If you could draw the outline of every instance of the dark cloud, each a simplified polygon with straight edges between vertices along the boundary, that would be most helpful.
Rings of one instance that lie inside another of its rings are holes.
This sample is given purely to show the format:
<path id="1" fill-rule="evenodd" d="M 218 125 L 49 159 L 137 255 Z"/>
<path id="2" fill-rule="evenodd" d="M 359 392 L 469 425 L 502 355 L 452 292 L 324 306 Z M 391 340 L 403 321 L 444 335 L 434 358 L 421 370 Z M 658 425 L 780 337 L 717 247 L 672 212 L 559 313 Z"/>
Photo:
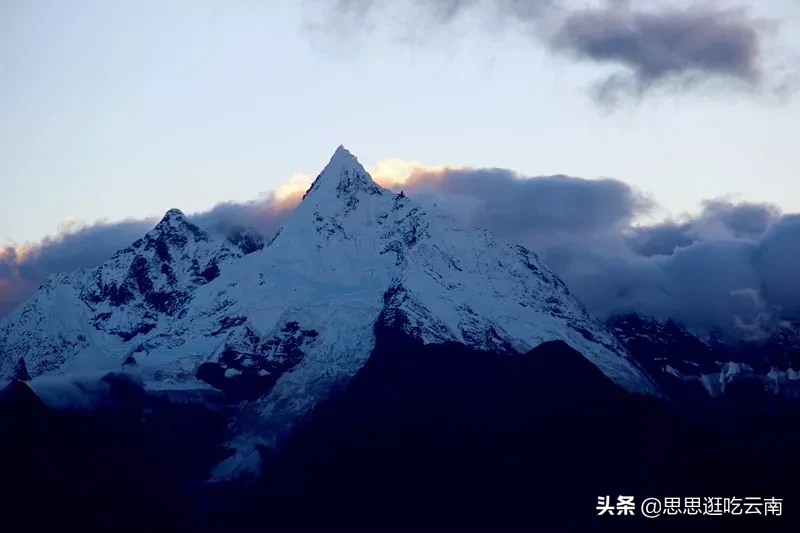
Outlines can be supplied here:
<path id="1" fill-rule="evenodd" d="M 562 176 L 523 178 L 505 170 L 487 169 L 418 173 L 402 186 L 405 192 L 438 204 L 468 226 L 485 227 L 503 238 L 529 246 L 561 276 L 589 309 L 601 317 L 616 313 L 637 312 L 661 318 L 673 317 L 701 331 L 716 331 L 754 338 L 778 326 L 780 317 L 795 316 L 800 308 L 800 284 L 794 272 L 800 272 L 800 216 L 782 215 L 775 205 L 743 202 L 737 203 L 722 199 L 706 201 L 700 214 L 643 226 L 636 223 L 638 216 L 648 214 L 654 203 L 624 183 L 612 179 L 590 180 Z"/>
<path id="2" fill-rule="evenodd" d="M 739 238 L 759 238 L 777 221 L 781 214 L 780 210 L 777 206 L 769 204 L 744 202 L 737 204 L 722 200 L 710 200 L 705 202 L 703 216 L 712 219 L 718 219 L 733 236 Z"/>
<path id="3" fill-rule="evenodd" d="M 657 225 L 632 228 L 629 234 L 629 243 L 633 250 L 642 256 L 669 255 L 674 253 L 676 249 L 688 246 L 697 241 L 720 239 L 759 239 L 780 217 L 780 211 L 778 207 L 770 204 L 743 202 L 735 204 L 727 200 L 718 199 L 705 201 L 701 212 L 681 222 L 667 221 Z"/>
<path id="4" fill-rule="evenodd" d="M 800 214 L 784 216 L 770 228 L 760 241 L 756 255 L 755 266 L 762 282 L 761 288 L 766 298 L 782 307 L 786 314 L 796 319 L 800 319 Z"/>
<path id="5" fill-rule="evenodd" d="M 625 0 L 608 0 L 598 8 L 575 9 L 572 2 L 561 0 L 307 0 L 313 8 L 308 10 L 321 20 L 315 28 L 339 35 L 352 35 L 355 30 L 385 30 L 401 23 L 403 40 L 425 42 L 425 35 L 436 34 L 436 26 L 450 23 L 477 7 L 487 8 L 479 12 L 483 18 L 494 14 L 501 26 L 510 21 L 525 31 L 534 45 L 579 61 L 616 66 L 622 69 L 597 82 L 592 91 L 594 98 L 602 104 L 616 104 L 624 97 L 640 98 L 655 88 L 683 91 L 694 89 L 702 82 L 716 81 L 719 87 L 759 90 L 770 87 L 775 94 L 785 96 L 794 89 L 788 79 L 773 83 L 767 81 L 773 77 L 764 50 L 765 30 L 775 28 L 771 22 L 752 17 L 743 9 L 726 9 L 717 5 L 697 2 L 687 8 L 660 8 L 642 9 Z M 347 24 L 347 32 L 338 31 L 342 26 L 341 15 L 360 24 Z"/>
<path id="6" fill-rule="evenodd" d="M 554 49 L 569 53 L 578 58 L 595 62 L 619 65 L 626 69 L 626 73 L 613 75 L 600 84 L 597 95 L 602 99 L 613 100 L 622 92 L 640 95 L 654 87 L 668 82 L 689 83 L 717 77 L 733 79 L 755 87 L 762 81 L 761 37 L 758 23 L 741 10 L 728 10 L 710 7 L 695 7 L 648 12 L 632 10 L 623 3 L 611 5 L 603 9 L 590 9 L 574 11 L 567 16 L 551 43 Z"/>
<path id="7" fill-rule="evenodd" d="M 652 202 L 622 182 L 612 179 L 590 180 L 559 175 L 538 178 L 534 180 L 519 180 L 515 173 L 502 169 L 478 169 L 474 170 L 452 170 L 442 176 L 436 184 L 438 191 L 456 195 L 469 195 L 482 199 L 481 209 L 476 215 L 478 224 L 491 221 L 491 225 L 504 234 L 516 231 L 520 228 L 541 228 L 571 231 L 587 231 L 599 224 L 605 227 L 613 227 L 626 223 L 633 217 L 648 210 Z M 408 187 L 414 188 L 416 180 L 424 181 L 423 175 L 410 180 Z"/>
<path id="8" fill-rule="evenodd" d="M 629 242 L 632 249 L 641 256 L 648 257 L 659 255 L 672 255 L 676 249 L 691 245 L 695 240 L 688 232 L 690 224 L 678 224 L 672 221 L 668 221 L 658 225 L 633 228 L 630 233 Z"/>

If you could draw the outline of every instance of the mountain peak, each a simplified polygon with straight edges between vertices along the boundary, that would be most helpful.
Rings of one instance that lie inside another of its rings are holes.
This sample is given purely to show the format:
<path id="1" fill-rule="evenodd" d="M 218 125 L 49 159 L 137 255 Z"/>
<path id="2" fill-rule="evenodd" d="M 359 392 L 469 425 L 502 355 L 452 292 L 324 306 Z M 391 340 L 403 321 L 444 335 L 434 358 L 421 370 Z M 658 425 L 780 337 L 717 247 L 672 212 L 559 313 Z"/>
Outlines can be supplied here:
<path id="1" fill-rule="evenodd" d="M 187 229 L 191 233 L 195 234 L 196 237 L 200 237 L 203 232 L 188 220 L 184 213 L 179 209 L 173 208 L 168 210 L 157 225 L 153 229 L 154 233 L 161 234 L 187 233 Z"/>
<path id="2" fill-rule="evenodd" d="M 338 198 L 345 196 L 351 197 L 359 191 L 364 191 L 373 194 L 379 194 L 383 191 L 373 180 L 355 156 L 341 144 L 336 150 L 328 163 L 312 184 L 304 196 L 304 199 L 316 191 L 326 190 L 334 194 Z"/>
<path id="3" fill-rule="evenodd" d="M 170 208 L 165 214 L 157 226 L 172 226 L 181 225 L 189 221 L 181 210 L 176 208 Z"/>
<path id="4" fill-rule="evenodd" d="M 350 159 L 357 163 L 357 158 L 348 150 L 343 145 L 339 145 L 332 156 L 332 160 L 339 159 L 345 160 L 346 159 Z"/>
<path id="5" fill-rule="evenodd" d="M 206 233 L 190 222 L 182 211 L 176 207 L 168 210 L 157 225 L 146 235 L 146 239 L 163 239 L 172 244 L 182 246 L 186 244 L 189 237 L 196 241 L 209 239 Z"/>

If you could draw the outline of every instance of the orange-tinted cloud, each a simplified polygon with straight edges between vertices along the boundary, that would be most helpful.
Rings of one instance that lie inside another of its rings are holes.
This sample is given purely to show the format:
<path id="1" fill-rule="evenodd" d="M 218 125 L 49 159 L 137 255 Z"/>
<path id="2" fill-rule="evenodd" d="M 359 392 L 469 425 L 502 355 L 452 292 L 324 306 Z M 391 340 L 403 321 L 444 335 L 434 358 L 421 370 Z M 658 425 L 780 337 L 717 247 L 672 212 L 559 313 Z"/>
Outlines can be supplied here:
<path id="1" fill-rule="evenodd" d="M 406 160 L 398 158 L 385 158 L 366 168 L 376 182 L 383 186 L 394 190 L 406 184 L 414 185 L 422 181 L 431 182 L 441 178 L 448 170 L 457 170 L 464 167 L 443 165 L 428 165 L 412 160 Z"/>

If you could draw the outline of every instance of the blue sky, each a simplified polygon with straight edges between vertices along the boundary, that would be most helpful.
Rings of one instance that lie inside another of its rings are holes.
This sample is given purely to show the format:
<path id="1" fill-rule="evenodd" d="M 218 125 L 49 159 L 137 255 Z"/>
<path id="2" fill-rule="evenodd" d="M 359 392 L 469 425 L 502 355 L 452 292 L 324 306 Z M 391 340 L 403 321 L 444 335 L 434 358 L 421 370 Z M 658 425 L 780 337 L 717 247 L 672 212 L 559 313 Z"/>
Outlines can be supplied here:
<path id="1" fill-rule="evenodd" d="M 407 20 L 399 24 L 376 12 L 332 16 L 324 0 L 229 0 L 116 1 L 0 0 L 0 245 L 35 241 L 53 233 L 68 217 L 88 222 L 160 215 L 172 206 L 194 213 L 226 200 L 245 201 L 277 187 L 297 172 L 318 173 L 338 144 L 344 144 L 368 166 L 388 157 L 459 166 L 508 168 L 528 176 L 562 174 L 591 178 L 615 177 L 653 196 L 671 214 L 698 210 L 701 200 L 723 196 L 776 203 L 788 212 L 800 211 L 800 151 L 797 146 L 800 105 L 797 98 L 776 95 L 770 90 L 742 90 L 712 83 L 692 90 L 658 90 L 608 111 L 589 96 L 592 85 L 615 68 L 550 52 L 529 35 L 530 29 L 517 23 L 493 24 L 485 7 L 464 10 L 451 22 L 440 25 L 407 0 Z M 765 18 L 762 55 L 767 65 L 789 63 L 800 48 L 800 5 L 790 0 L 713 3 L 748 8 L 750 16 Z M 633 6 L 657 10 L 659 2 L 632 2 Z M 593 3 L 566 1 L 569 8 Z"/>

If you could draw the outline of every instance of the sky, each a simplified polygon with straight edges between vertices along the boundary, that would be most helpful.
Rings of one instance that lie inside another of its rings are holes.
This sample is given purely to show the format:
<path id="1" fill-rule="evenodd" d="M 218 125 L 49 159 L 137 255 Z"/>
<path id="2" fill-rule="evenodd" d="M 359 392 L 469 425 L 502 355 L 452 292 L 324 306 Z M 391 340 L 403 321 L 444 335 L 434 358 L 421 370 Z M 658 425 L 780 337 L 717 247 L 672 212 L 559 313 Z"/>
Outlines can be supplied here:
<path id="1" fill-rule="evenodd" d="M 794 0 L 679 0 L 670 2 L 625 0 L 117 0 L 0 0 L 0 316 L 19 302 L 45 274 L 95 264 L 134 239 L 168 209 L 176 207 L 207 221 L 231 215 L 270 231 L 340 143 L 354 152 L 380 182 L 445 194 L 467 225 L 483 225 L 540 250 L 570 284 L 592 286 L 603 265 L 612 270 L 671 254 L 699 242 L 735 240 L 751 254 L 776 234 L 795 236 L 792 213 L 800 212 L 800 152 L 797 148 L 800 102 L 796 96 L 800 48 L 800 5 Z M 760 273 L 736 274 L 709 310 L 710 322 L 732 291 L 760 309 L 771 292 L 770 305 L 795 306 L 765 281 Z M 607 249 L 599 260 L 567 254 L 548 234 L 580 242 L 599 242 L 592 225 L 602 228 Z M 562 205 L 570 220 L 550 214 L 517 220 L 503 210 L 551 209 Z M 655 300 L 623 290 L 628 307 Z M 528 204 L 516 205 L 516 186 L 545 195 L 522 196 Z M 620 300 L 585 290 L 584 300 Z M 473 208 L 493 207 L 494 218 Z"/>
<path id="2" fill-rule="evenodd" d="M 450 165 L 509 168 L 526 175 L 565 174 L 586 177 L 613 176 L 654 196 L 671 213 L 698 210 L 702 199 L 732 194 L 748 200 L 774 202 L 791 211 L 800 211 L 800 188 L 795 172 L 800 166 L 796 137 L 800 102 L 773 91 L 710 86 L 688 91 L 665 90 L 609 109 L 592 97 L 592 86 L 616 68 L 548 50 L 524 23 L 489 6 L 504 3 L 476 0 L 444 22 L 436 1 L 400 0 L 394 4 L 404 17 L 383 13 L 381 1 L 355 0 L 229 0 L 114 1 L 2 0 L 0 4 L 0 244 L 35 242 L 72 218 L 87 222 L 159 215 L 173 206 L 191 212 L 207 209 L 219 201 L 251 199 L 280 185 L 296 172 L 317 173 L 338 144 L 346 144 L 367 166 L 387 157 Z M 746 8 L 749 17 L 767 19 L 761 42 L 770 63 L 788 62 L 800 48 L 800 7 L 792 0 L 765 0 L 718 5 Z M 658 1 L 631 4 L 657 12 Z M 352 6 L 349 11 L 337 12 L 336 5 Z"/>

